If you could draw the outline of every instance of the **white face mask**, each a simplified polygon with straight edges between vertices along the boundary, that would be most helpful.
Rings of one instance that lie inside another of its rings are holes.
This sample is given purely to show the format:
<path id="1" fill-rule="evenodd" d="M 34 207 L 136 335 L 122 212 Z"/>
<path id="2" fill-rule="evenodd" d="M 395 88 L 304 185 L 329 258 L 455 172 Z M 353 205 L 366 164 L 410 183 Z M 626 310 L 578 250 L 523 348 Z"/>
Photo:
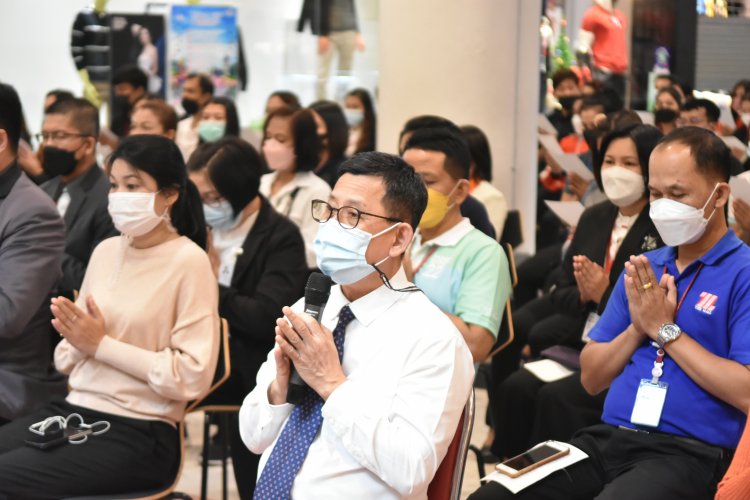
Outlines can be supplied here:
<path id="1" fill-rule="evenodd" d="M 642 175 L 621 166 L 610 166 L 602 168 L 601 173 L 602 182 L 605 194 L 612 203 L 621 208 L 626 207 L 634 203 L 643 197 L 645 192 L 645 184 Z"/>
<path id="2" fill-rule="evenodd" d="M 584 128 L 581 116 L 578 114 L 574 114 L 571 120 L 573 129 L 574 129 L 575 134 L 579 136 L 583 136 Z"/>
<path id="3" fill-rule="evenodd" d="M 119 193 L 109 193 L 109 201 L 108 210 L 116 229 L 126 236 L 137 237 L 147 234 L 158 226 L 160 222 L 165 221 L 169 222 L 168 209 L 160 216 L 155 213 L 155 199 L 156 193 L 129 192 Z"/>
<path id="4" fill-rule="evenodd" d="M 362 109 L 346 108 L 345 107 L 344 112 L 347 123 L 350 127 L 354 127 L 359 126 L 363 122 L 364 118 L 364 112 Z"/>
<path id="5" fill-rule="evenodd" d="M 708 199 L 701 209 L 669 199 L 663 198 L 651 203 L 650 216 L 659 234 L 666 245 L 674 247 L 695 242 L 704 234 L 706 226 L 715 212 L 716 206 L 707 219 L 704 215 L 704 211 L 719 186 L 718 182 Z"/>
<path id="6" fill-rule="evenodd" d="M 374 235 L 357 228 L 345 229 L 333 218 L 320 225 L 313 244 L 319 269 L 336 283 L 342 285 L 346 285 L 358 282 L 376 270 L 374 266 L 378 266 L 388 259 L 388 255 L 380 261 L 373 264 L 367 263 L 365 255 L 371 240 L 393 229 L 402 223 L 396 223 Z"/>
<path id="7" fill-rule="evenodd" d="M 750 126 L 750 113 L 741 113 L 740 116 L 741 120 L 745 125 L 746 126 Z"/>

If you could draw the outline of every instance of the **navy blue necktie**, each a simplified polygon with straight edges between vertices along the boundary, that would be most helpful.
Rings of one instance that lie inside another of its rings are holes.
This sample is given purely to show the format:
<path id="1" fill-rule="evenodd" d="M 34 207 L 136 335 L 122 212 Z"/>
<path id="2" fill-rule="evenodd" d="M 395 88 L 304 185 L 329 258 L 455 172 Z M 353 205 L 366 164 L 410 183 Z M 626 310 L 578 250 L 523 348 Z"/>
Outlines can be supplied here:
<path id="1" fill-rule="evenodd" d="M 308 387 L 301 403 L 294 408 L 291 413 L 286 425 L 282 431 L 259 478 L 254 491 L 254 499 L 261 500 L 273 500 L 289 498 L 294 480 L 321 425 L 323 419 L 322 412 L 323 401 L 321 397 Z M 339 320 L 333 332 L 333 336 L 340 360 L 343 360 L 343 350 L 346 327 L 354 319 L 354 315 L 347 304 L 339 313 Z"/>

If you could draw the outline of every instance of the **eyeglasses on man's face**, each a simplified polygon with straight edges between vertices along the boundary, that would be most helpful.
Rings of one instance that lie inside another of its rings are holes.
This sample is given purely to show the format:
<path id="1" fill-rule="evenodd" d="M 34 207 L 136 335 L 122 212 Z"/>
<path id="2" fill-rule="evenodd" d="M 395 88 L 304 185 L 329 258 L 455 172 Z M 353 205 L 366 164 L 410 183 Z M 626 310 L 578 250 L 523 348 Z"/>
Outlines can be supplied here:
<path id="1" fill-rule="evenodd" d="M 331 219 L 334 213 L 339 224 L 345 229 L 352 229 L 356 227 L 360 221 L 363 215 L 382 219 L 394 222 L 402 222 L 401 220 L 390 217 L 370 213 L 362 211 L 354 207 L 346 206 L 335 208 L 325 201 L 316 199 L 312 201 L 311 208 L 313 219 L 320 223 L 324 223 Z"/>
<path id="2" fill-rule="evenodd" d="M 89 137 L 89 135 L 85 134 L 68 132 L 64 131 L 51 131 L 49 132 L 41 132 L 36 134 L 35 137 L 40 143 L 43 142 L 47 143 L 51 141 L 58 142 L 64 142 L 72 138 L 82 138 Z"/>

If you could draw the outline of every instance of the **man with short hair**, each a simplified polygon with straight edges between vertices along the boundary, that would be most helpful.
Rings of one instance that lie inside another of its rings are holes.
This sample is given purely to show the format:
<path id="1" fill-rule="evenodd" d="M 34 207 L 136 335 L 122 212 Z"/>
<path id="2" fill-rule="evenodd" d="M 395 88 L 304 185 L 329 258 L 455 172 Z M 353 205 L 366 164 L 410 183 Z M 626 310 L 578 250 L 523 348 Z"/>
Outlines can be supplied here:
<path id="1" fill-rule="evenodd" d="M 719 107 L 713 102 L 707 99 L 693 99 L 685 103 L 682 108 L 678 122 L 679 126 L 693 126 L 703 128 L 712 131 L 718 135 L 718 124 L 721 112 Z M 746 164 L 748 158 L 745 148 L 736 149 L 732 148 L 732 153 L 730 167 L 730 174 L 733 176 L 738 175 L 745 171 L 750 165 Z"/>
<path id="2" fill-rule="evenodd" d="M 581 98 L 582 94 L 580 87 L 580 80 L 577 74 L 569 69 L 560 69 L 553 74 L 552 80 L 554 96 L 560 104 L 560 108 L 551 112 L 547 117 L 558 133 L 558 141 L 569 135 L 575 134 L 575 128 L 573 127 L 572 118 L 574 114 L 574 106 L 576 101 Z"/>
<path id="3" fill-rule="evenodd" d="M 199 143 L 198 125 L 201 119 L 202 111 L 205 106 L 211 99 L 214 93 L 214 86 L 209 76 L 204 74 L 196 73 L 191 73 L 187 77 L 184 83 L 182 91 L 182 100 L 181 105 L 186 114 L 178 123 L 175 141 L 181 151 L 186 162 L 187 162 Z"/>
<path id="4" fill-rule="evenodd" d="M 240 411 L 240 431 L 244 442 L 254 453 L 262 453 L 259 478 L 254 494 L 256 499 L 297 498 L 349 498 L 353 495 L 377 499 L 426 498 L 427 489 L 453 438 L 473 382 L 473 367 L 470 353 L 456 328 L 426 296 L 406 280 L 401 261 L 428 200 L 425 187 L 412 168 L 397 156 L 368 151 L 343 162 L 338 180 L 327 200 L 313 200 L 312 215 L 321 224 L 315 243 L 318 267 L 336 282 L 319 323 L 302 313 L 304 300 L 282 310 L 285 317 L 276 321 L 276 348 L 259 370 L 256 388 L 247 396 Z M 294 406 L 286 402 L 291 363 L 308 386 L 301 404 Z"/>
<path id="5" fill-rule="evenodd" d="M 95 247 L 103 240 L 117 234 L 108 211 L 108 196 L 110 185 L 108 177 L 96 162 L 96 147 L 99 130 L 98 110 L 86 100 L 77 98 L 57 102 L 47 111 L 40 135 L 43 141 L 43 169 L 50 179 L 40 186 L 55 201 L 59 213 L 66 225 L 65 252 L 62 263 L 63 275 L 60 285 L 60 293 L 70 295 L 72 291 L 80 289 L 89 259 Z"/>
<path id="6" fill-rule="evenodd" d="M 403 157 L 406 162 L 412 165 L 427 187 L 428 193 L 428 206 L 420 221 L 405 267 L 407 274 L 443 312 L 447 314 L 462 334 L 472 353 L 475 362 L 481 362 L 486 358 L 497 338 L 505 304 L 511 290 L 508 262 L 504 252 L 498 243 L 473 227 L 467 218 L 461 216 L 460 206 L 469 194 L 470 153 L 463 137 L 443 128 L 417 130 L 408 141 Z"/>
<path id="7" fill-rule="evenodd" d="M 22 124 L 22 108 L 17 93 L 11 86 L 0 83 L 0 425 L 41 408 L 55 395 L 64 395 L 66 391 L 66 380 L 52 369 L 51 316 L 49 301 L 60 277 L 60 268 L 63 252 L 65 230 L 63 222 L 48 197 L 24 175 L 17 164 L 17 155 Z"/>
<path id="8" fill-rule="evenodd" d="M 114 87 L 113 105 L 111 121 L 112 125 L 112 132 L 121 138 L 129 135 L 130 125 L 130 115 L 135 106 L 147 93 L 148 81 L 148 77 L 144 71 L 134 64 L 131 64 L 120 67 L 114 74 L 112 82 Z"/>
<path id="9" fill-rule="evenodd" d="M 729 198 L 729 149 L 714 133 L 695 127 L 685 127 L 668 134 L 653 151 L 649 164 L 650 216 L 667 246 L 630 259 L 612 293 L 601 319 L 589 333 L 591 340 L 581 353 L 581 383 L 590 394 L 597 394 L 608 388 L 601 424 L 580 430 L 570 442 L 590 457 L 556 472 L 520 492 L 515 498 L 584 498 L 617 499 L 644 498 L 711 498 L 740 438 L 750 402 L 750 249 L 727 227 L 724 210 Z M 473 494 L 472 499 L 514 498 L 511 492 L 492 481 Z"/>

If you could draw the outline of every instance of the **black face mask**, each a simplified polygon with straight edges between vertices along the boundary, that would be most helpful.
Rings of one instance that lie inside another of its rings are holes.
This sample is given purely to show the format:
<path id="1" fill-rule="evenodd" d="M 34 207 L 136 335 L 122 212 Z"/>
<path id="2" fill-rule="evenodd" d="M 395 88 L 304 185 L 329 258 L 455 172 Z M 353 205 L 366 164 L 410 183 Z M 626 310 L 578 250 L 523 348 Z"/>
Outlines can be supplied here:
<path id="1" fill-rule="evenodd" d="M 188 115 L 195 115 L 199 109 L 198 102 L 192 99 L 183 98 L 181 102 L 182 107 Z"/>
<path id="2" fill-rule="evenodd" d="M 562 109 L 569 113 L 572 112 L 573 107 L 575 103 L 579 98 L 578 96 L 566 96 L 558 98 L 558 100 L 562 107 Z"/>
<path id="3" fill-rule="evenodd" d="M 655 110 L 654 115 L 654 119 L 655 123 L 670 123 L 676 121 L 679 115 L 677 111 L 670 109 L 658 109 L 660 110 Z"/>
<path id="4" fill-rule="evenodd" d="M 60 175 L 64 176 L 68 175 L 74 171 L 78 162 L 75 156 L 75 152 L 72 152 L 58 148 L 45 145 L 43 153 L 43 169 L 45 173 L 51 177 Z"/>

